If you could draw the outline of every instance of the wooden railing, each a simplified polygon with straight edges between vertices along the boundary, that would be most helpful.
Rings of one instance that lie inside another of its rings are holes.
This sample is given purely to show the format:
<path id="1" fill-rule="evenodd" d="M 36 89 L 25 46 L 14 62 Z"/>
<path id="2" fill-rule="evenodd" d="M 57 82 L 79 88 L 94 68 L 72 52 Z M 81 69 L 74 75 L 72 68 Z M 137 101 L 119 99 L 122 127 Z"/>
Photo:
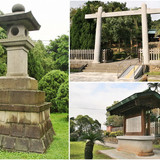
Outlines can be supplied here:
<path id="1" fill-rule="evenodd" d="M 150 60 L 159 61 L 160 59 L 160 48 L 153 48 L 149 49 Z M 139 50 L 140 56 L 141 61 L 143 58 L 143 49 L 140 48 Z"/>
<path id="2" fill-rule="evenodd" d="M 74 50 L 70 50 L 70 59 L 73 60 L 82 60 L 93 61 L 94 59 L 94 49 L 72 49 Z M 100 62 L 103 62 L 104 63 L 112 59 L 110 58 L 114 56 L 111 55 L 113 55 L 113 51 L 110 49 L 102 49 L 101 51 Z"/>
<path id="3" fill-rule="evenodd" d="M 70 59 L 73 60 L 92 60 L 90 61 L 94 60 L 94 49 L 87 49 L 79 50 L 73 49 L 75 50 L 70 50 Z"/>

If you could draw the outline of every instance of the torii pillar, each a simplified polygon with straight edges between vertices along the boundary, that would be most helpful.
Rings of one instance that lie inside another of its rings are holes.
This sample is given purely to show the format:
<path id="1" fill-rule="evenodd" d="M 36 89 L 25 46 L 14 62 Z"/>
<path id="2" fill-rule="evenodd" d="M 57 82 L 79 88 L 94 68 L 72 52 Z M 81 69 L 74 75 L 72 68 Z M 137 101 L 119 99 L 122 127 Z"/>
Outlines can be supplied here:
<path id="1" fill-rule="evenodd" d="M 102 11 L 103 11 L 102 7 L 99 7 L 98 9 L 97 20 L 96 29 L 95 42 L 94 55 L 94 59 L 93 63 L 100 63 L 100 58 L 101 44 L 101 38 L 102 24 Z"/>
<path id="2" fill-rule="evenodd" d="M 145 65 L 149 65 L 149 55 L 148 38 L 148 31 L 147 18 L 147 14 L 158 14 L 160 13 L 160 9 L 147 9 L 147 6 L 144 2 L 141 6 L 141 9 L 137 10 L 126 11 L 112 12 L 107 13 L 103 12 L 102 11 L 102 7 L 100 7 L 98 8 L 98 12 L 94 14 L 87 14 L 85 15 L 85 19 L 90 19 L 97 18 L 96 34 L 95 39 L 94 59 L 93 63 L 100 63 L 100 56 L 101 44 L 101 40 L 102 20 L 101 20 L 102 18 L 113 17 L 125 16 L 136 15 L 141 15 L 142 23 L 142 37 L 143 55 L 143 64 Z"/>

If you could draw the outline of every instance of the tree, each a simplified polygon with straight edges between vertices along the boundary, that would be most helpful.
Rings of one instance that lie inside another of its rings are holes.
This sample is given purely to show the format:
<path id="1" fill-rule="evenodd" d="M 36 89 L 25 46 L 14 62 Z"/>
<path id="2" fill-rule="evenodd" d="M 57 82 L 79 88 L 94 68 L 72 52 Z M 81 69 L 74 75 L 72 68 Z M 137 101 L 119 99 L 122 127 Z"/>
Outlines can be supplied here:
<path id="1" fill-rule="evenodd" d="M 54 69 L 54 63 L 51 56 L 48 54 L 44 45 L 41 40 L 40 42 L 40 40 L 35 43 L 35 47 L 31 49 L 28 55 L 28 71 L 30 76 L 36 78 L 34 79 L 40 80 L 45 74 Z"/>
<path id="2" fill-rule="evenodd" d="M 82 115 L 78 115 L 75 119 L 73 117 L 71 120 L 73 126 L 74 123 L 74 129 L 73 127 L 72 132 L 73 130 L 75 131 L 71 133 L 74 134 L 74 133 L 79 135 L 79 140 L 86 140 L 86 142 L 84 154 L 85 159 L 92 159 L 93 157 L 93 153 L 94 143 L 97 139 L 98 140 L 102 142 L 103 142 L 103 135 L 101 129 L 101 125 L 97 120 L 93 120 L 92 118 L 87 115 L 83 116 Z"/>
<path id="3" fill-rule="evenodd" d="M 122 116 L 112 115 L 110 115 L 107 111 L 106 116 L 106 121 L 105 125 L 109 126 L 107 125 L 117 126 L 115 127 L 123 126 L 123 117 Z M 113 105 L 111 106 L 106 107 L 109 108 L 113 106 L 114 105 L 120 101 L 114 101 Z"/>
<path id="4" fill-rule="evenodd" d="M 68 59 L 69 55 L 68 57 L 69 52 L 68 37 L 67 35 L 64 35 L 60 36 L 56 39 L 54 41 L 50 41 L 50 43 L 48 47 L 47 45 L 47 50 L 48 54 L 50 54 L 52 58 L 52 60 L 54 63 L 54 69 L 58 69 L 64 71 L 68 71 Z"/>
<path id="5" fill-rule="evenodd" d="M 68 108 L 69 104 L 68 100 L 69 102 L 69 84 L 68 79 L 63 83 L 62 83 L 58 90 L 57 96 L 56 99 L 56 103 L 58 108 L 58 112 L 63 112 L 68 113 Z"/>
<path id="6" fill-rule="evenodd" d="M 58 112 L 58 108 L 56 102 L 56 98 L 58 90 L 61 84 L 65 82 L 68 77 L 67 74 L 62 71 L 58 70 L 55 70 L 51 71 L 44 76 L 39 82 L 39 89 L 43 91 L 45 91 L 46 95 L 46 100 L 47 102 L 51 102 L 52 103 L 51 112 Z"/>

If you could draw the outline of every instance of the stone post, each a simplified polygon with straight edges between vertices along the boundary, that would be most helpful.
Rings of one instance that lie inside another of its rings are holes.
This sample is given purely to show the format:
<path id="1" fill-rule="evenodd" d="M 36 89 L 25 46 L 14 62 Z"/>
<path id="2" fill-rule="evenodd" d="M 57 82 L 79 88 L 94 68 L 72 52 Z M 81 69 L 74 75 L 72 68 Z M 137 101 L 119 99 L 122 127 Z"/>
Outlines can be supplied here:
<path id="1" fill-rule="evenodd" d="M 143 42 L 142 46 L 143 50 L 143 55 L 144 59 L 143 61 L 144 65 L 149 65 L 149 54 L 148 39 L 148 33 L 147 18 L 147 6 L 144 2 L 141 7 L 142 14 L 141 18 L 142 22 L 142 44 Z"/>
<path id="2" fill-rule="evenodd" d="M 94 59 L 93 63 L 100 63 L 100 57 L 101 43 L 101 37 L 102 23 L 102 7 L 100 7 L 98 8 L 97 19 L 96 29 L 95 44 L 94 55 Z"/>

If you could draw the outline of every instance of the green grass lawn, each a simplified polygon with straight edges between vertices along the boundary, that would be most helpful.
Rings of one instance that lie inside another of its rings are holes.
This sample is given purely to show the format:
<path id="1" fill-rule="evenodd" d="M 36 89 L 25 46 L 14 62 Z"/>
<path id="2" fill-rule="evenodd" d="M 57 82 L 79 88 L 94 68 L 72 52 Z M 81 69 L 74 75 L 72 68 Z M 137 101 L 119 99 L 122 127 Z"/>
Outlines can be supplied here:
<path id="1" fill-rule="evenodd" d="M 68 127 L 67 114 L 65 113 L 54 113 L 56 114 L 51 114 L 51 119 L 53 126 L 54 129 L 56 133 L 56 136 L 54 136 L 54 140 L 51 145 L 46 152 L 47 153 L 42 154 L 32 153 L 18 152 L 14 152 L 0 151 L 0 159 L 68 159 Z"/>
<path id="2" fill-rule="evenodd" d="M 160 145 L 159 144 L 157 145 L 153 145 L 154 148 L 159 149 L 160 149 Z"/>
<path id="3" fill-rule="evenodd" d="M 84 152 L 85 146 L 85 142 L 70 142 L 70 158 L 73 159 L 84 159 Z M 94 146 L 93 153 L 93 159 L 111 159 L 109 156 L 101 154 L 96 151 L 100 150 L 103 150 L 112 149 L 110 148 L 95 144 Z"/>

